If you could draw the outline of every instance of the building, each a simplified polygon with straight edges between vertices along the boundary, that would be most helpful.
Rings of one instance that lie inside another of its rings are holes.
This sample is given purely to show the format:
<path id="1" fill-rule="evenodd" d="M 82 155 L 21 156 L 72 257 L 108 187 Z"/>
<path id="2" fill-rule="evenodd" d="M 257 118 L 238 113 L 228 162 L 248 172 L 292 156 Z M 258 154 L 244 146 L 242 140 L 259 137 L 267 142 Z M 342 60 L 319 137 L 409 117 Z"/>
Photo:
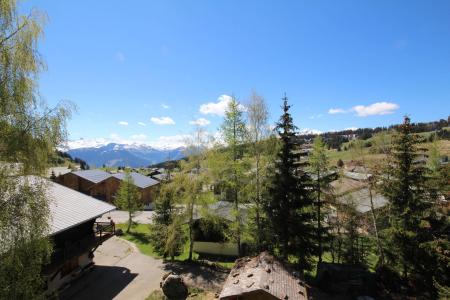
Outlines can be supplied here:
<path id="1" fill-rule="evenodd" d="M 220 294 L 219 299 L 224 300 L 280 300 L 297 299 L 299 300 L 308 299 L 307 293 L 307 289 L 304 282 L 295 276 L 293 272 L 289 271 L 287 267 L 266 252 L 264 252 L 254 258 L 246 257 L 237 260 L 226 281 Z"/>
<path id="2" fill-rule="evenodd" d="M 100 223 L 95 221 L 98 217 L 115 209 L 114 206 L 53 182 L 48 182 L 47 191 L 47 195 L 50 200 L 50 238 L 53 244 L 53 251 L 50 263 L 44 267 L 43 273 L 47 281 L 48 292 L 52 292 L 61 288 L 93 266 L 94 251 L 99 245 L 115 233 L 114 223 L 110 222 L 106 222 Z"/>
<path id="3" fill-rule="evenodd" d="M 159 185 L 159 181 L 154 179 L 135 172 L 131 172 L 130 174 L 135 186 L 137 187 L 141 195 L 141 200 L 144 205 L 144 209 L 153 209 L 153 202 L 155 195 L 157 189 Z M 114 189 L 110 192 L 116 193 L 120 185 L 120 182 L 125 179 L 126 173 L 119 173 L 111 175 L 117 183 L 113 185 Z"/>
<path id="4" fill-rule="evenodd" d="M 108 202 L 112 202 L 112 198 L 114 194 L 113 189 L 109 186 L 110 182 L 104 182 L 113 175 L 109 173 L 98 169 L 93 170 L 82 170 L 68 173 L 58 177 L 58 182 L 65 186 L 80 192 Z"/>
<path id="5" fill-rule="evenodd" d="M 98 169 L 93 170 L 85 170 L 68 173 L 58 177 L 58 182 L 59 182 L 68 187 L 101 200 L 106 201 L 110 203 L 114 203 L 115 197 L 119 189 L 120 184 L 125 177 L 125 173 L 112 174 Z M 145 209 L 152 209 L 154 197 L 155 192 L 158 187 L 159 181 L 149 177 L 133 172 L 130 173 L 130 174 L 141 195 L 141 199 Z"/>

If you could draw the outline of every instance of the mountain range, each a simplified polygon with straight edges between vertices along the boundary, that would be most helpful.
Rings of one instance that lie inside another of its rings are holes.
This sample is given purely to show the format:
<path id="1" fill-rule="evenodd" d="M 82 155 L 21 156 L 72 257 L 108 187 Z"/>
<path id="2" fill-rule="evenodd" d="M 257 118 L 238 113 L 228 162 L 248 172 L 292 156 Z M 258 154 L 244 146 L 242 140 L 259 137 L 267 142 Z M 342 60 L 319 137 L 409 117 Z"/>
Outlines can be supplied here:
<path id="1" fill-rule="evenodd" d="M 139 144 L 127 144 L 110 143 L 103 145 L 98 145 L 94 147 L 86 147 L 71 149 L 65 151 L 73 157 L 77 157 L 87 162 L 91 167 L 100 167 L 104 165 L 110 167 L 126 166 L 131 167 L 143 167 L 169 160 L 175 160 L 183 158 L 184 156 L 183 152 L 185 148 L 181 147 L 173 149 L 157 149 L 150 146 Z"/>

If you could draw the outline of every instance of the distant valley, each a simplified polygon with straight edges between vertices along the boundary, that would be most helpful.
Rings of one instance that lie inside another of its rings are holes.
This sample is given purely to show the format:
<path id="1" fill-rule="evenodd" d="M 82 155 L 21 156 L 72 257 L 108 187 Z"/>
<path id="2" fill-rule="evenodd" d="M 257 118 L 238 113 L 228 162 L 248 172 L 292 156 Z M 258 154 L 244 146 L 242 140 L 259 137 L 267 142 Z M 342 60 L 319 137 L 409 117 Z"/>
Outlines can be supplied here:
<path id="1" fill-rule="evenodd" d="M 110 167 L 126 166 L 131 167 L 142 167 L 155 164 L 169 160 L 176 160 L 184 157 L 184 149 L 183 147 L 172 149 L 158 149 L 145 145 L 133 144 L 131 145 L 127 144 L 109 143 L 104 145 L 100 145 L 95 147 L 90 147 L 70 149 L 66 152 L 72 156 L 80 158 L 88 163 L 91 167 L 101 167 L 104 165 Z"/>

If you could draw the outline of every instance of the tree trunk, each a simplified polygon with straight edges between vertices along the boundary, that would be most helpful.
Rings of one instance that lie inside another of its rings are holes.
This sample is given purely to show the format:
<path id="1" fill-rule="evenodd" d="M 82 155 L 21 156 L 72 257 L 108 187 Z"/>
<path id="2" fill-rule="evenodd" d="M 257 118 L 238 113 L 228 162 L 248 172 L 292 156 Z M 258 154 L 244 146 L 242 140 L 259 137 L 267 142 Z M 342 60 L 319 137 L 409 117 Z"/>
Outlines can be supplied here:
<path id="1" fill-rule="evenodd" d="M 375 208 L 374 207 L 373 200 L 372 189 L 369 182 L 369 192 L 371 208 L 371 212 L 373 220 L 374 229 L 376 238 L 377 246 L 380 258 L 381 265 L 384 265 L 384 255 L 381 243 L 379 236 L 376 220 Z"/>
<path id="2" fill-rule="evenodd" d="M 193 240 L 193 214 L 194 206 L 192 203 L 190 208 L 189 225 L 189 244 L 190 242 L 189 249 L 189 253 L 188 260 L 190 261 L 192 260 L 193 246 L 194 241 Z"/>
<path id="3" fill-rule="evenodd" d="M 317 181 L 317 218 L 318 218 L 317 222 L 318 232 L 317 230 L 317 235 L 319 247 L 319 263 L 322 262 L 322 243 L 321 224 L 321 204 L 320 195 L 321 191 L 320 184 L 320 172 L 318 169 L 317 176 L 318 176 Z"/>
<path id="4" fill-rule="evenodd" d="M 261 251 L 262 232 L 261 228 L 260 215 L 260 192 L 259 163 L 260 157 L 259 159 L 259 154 L 257 154 L 256 161 L 256 214 L 257 234 L 257 251 Z"/>
<path id="5" fill-rule="evenodd" d="M 129 213 L 128 226 L 126 232 L 129 233 L 130 231 L 131 226 L 132 222 L 132 214 L 130 210 Z"/>

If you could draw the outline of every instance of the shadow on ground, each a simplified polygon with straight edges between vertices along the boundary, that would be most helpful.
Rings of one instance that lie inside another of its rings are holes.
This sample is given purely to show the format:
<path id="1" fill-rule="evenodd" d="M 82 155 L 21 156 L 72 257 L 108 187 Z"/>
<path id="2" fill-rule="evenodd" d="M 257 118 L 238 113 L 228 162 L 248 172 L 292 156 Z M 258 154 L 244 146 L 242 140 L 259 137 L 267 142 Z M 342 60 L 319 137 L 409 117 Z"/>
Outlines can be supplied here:
<path id="1" fill-rule="evenodd" d="M 129 269 L 123 267 L 111 266 L 101 266 L 97 265 L 87 274 L 86 274 L 75 281 L 65 290 L 60 295 L 60 300 L 77 300 L 92 299 L 101 300 L 112 299 L 118 295 L 138 274 L 131 273 Z"/>

